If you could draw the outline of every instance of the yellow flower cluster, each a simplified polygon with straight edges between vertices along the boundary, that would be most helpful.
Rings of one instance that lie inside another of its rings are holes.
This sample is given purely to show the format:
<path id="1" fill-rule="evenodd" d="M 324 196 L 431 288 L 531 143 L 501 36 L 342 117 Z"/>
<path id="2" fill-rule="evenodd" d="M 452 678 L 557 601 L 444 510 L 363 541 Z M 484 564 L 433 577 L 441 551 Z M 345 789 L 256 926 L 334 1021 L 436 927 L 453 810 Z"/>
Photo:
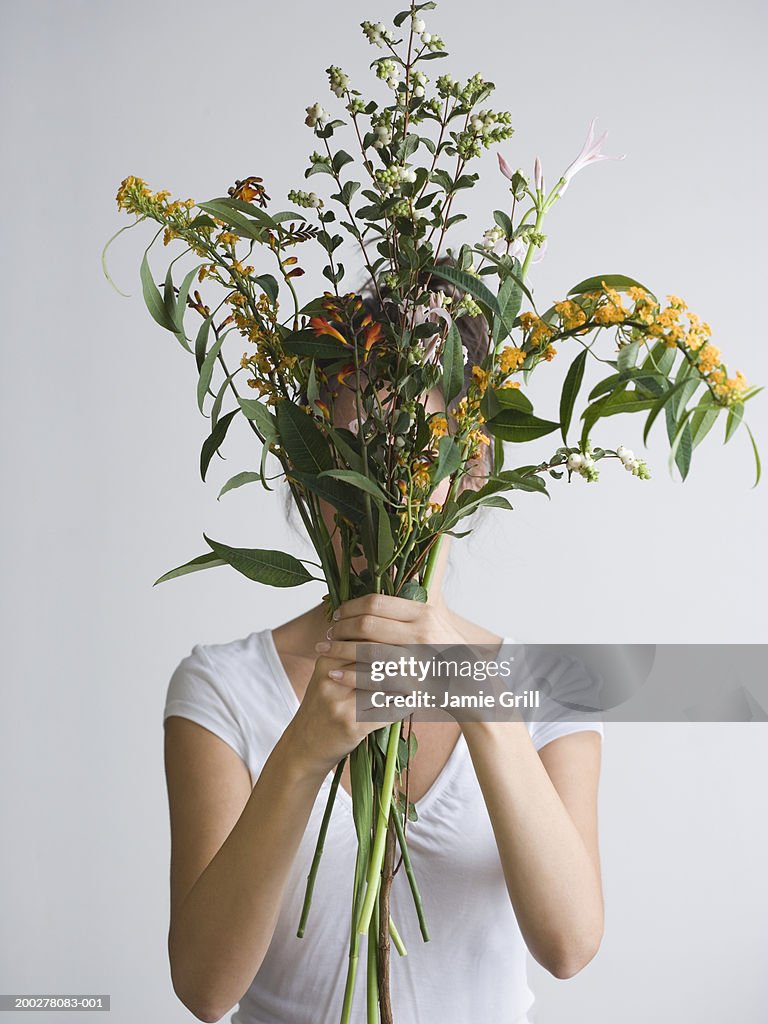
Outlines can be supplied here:
<path id="1" fill-rule="evenodd" d="M 641 287 L 628 287 L 626 294 L 633 303 L 631 310 L 625 308 L 618 292 L 603 281 L 601 291 L 583 294 L 582 299 L 596 304 L 588 320 L 601 326 L 625 326 L 631 330 L 630 338 L 644 335 L 658 339 L 671 348 L 678 348 L 692 356 L 699 373 L 711 386 L 716 397 L 725 404 L 731 404 L 740 399 L 747 388 L 747 383 L 740 371 L 733 377 L 727 377 L 720 350 L 709 341 L 712 333 L 710 325 L 688 309 L 683 299 L 675 295 L 667 295 L 667 305 L 663 307 Z"/>
<path id="2" fill-rule="evenodd" d="M 555 304 L 554 309 L 561 318 L 563 328 L 568 331 L 586 324 L 587 316 L 583 309 L 574 300 L 565 300 Z"/>
<path id="3" fill-rule="evenodd" d="M 271 343 L 276 344 L 279 338 L 277 323 L 278 304 L 271 302 L 265 294 L 261 294 L 255 305 L 255 315 L 242 309 L 246 299 L 242 293 L 232 293 L 226 300 L 236 307 L 232 315 L 233 319 L 239 330 L 248 340 L 257 344 Z"/>
<path id="4" fill-rule="evenodd" d="M 629 311 L 624 307 L 620 294 L 614 288 L 607 286 L 605 282 L 601 282 L 602 290 L 607 301 L 601 301 L 592 315 L 592 321 L 600 326 L 612 326 L 623 323 L 629 316 Z"/>
<path id="5" fill-rule="evenodd" d="M 482 368 L 478 365 L 474 365 L 471 370 L 471 374 L 472 380 L 480 396 L 484 394 L 490 381 L 490 373 Z"/>
<path id="6" fill-rule="evenodd" d="M 555 327 L 547 323 L 543 320 L 537 317 L 531 328 L 530 332 L 528 336 L 528 341 L 532 348 L 539 348 L 543 345 L 547 345 L 549 341 L 556 333 Z"/>
<path id="7" fill-rule="evenodd" d="M 141 216 L 151 216 L 157 219 L 169 218 L 182 211 L 187 211 L 196 204 L 193 199 L 168 201 L 171 195 L 169 191 L 165 190 L 154 192 L 149 188 L 144 180 L 135 176 L 128 176 L 122 182 L 118 190 L 116 198 L 118 209 Z"/>
<path id="8" fill-rule="evenodd" d="M 445 415 L 438 414 L 432 416 L 429 422 L 431 433 L 433 438 L 439 438 L 448 434 L 448 423 Z"/>
<path id="9" fill-rule="evenodd" d="M 411 477 L 413 485 L 418 489 L 426 490 L 431 485 L 431 478 L 428 466 L 422 462 L 417 460 L 413 462 L 411 467 L 412 473 Z"/>
<path id="10" fill-rule="evenodd" d="M 724 369 L 716 368 L 710 373 L 708 378 L 711 383 L 715 396 L 726 404 L 731 404 L 740 400 L 748 387 L 747 381 L 741 371 L 736 371 L 735 377 L 728 377 Z"/>
<path id="11" fill-rule="evenodd" d="M 502 374 L 505 376 L 517 370 L 523 363 L 526 357 L 524 351 L 520 348 L 516 346 L 507 346 L 499 353 L 499 368 Z"/>

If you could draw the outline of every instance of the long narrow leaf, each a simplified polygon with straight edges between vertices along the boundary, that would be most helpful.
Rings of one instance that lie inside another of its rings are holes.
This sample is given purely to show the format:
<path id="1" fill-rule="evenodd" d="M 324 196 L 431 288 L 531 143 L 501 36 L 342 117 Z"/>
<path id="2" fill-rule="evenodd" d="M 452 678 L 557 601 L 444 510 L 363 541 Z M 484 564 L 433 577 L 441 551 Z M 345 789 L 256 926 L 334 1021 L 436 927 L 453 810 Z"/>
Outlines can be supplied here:
<path id="1" fill-rule="evenodd" d="M 204 534 L 204 538 L 215 554 L 239 572 L 254 581 L 277 587 L 291 587 L 300 585 L 314 579 L 299 559 L 287 553 L 264 549 L 243 549 L 231 547 L 211 539 Z"/>

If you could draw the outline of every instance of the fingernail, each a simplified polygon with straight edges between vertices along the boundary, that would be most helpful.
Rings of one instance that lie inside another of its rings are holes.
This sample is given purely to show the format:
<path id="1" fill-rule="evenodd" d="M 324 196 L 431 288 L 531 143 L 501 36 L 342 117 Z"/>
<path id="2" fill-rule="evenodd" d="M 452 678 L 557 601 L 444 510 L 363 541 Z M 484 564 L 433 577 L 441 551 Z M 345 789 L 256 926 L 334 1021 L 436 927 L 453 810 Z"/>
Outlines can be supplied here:
<path id="1" fill-rule="evenodd" d="M 339 609 L 336 609 L 333 613 L 332 617 L 334 621 L 338 621 L 341 617 L 341 613 Z"/>
<path id="2" fill-rule="evenodd" d="M 318 652 L 326 652 L 330 650 L 331 646 L 330 642 L 326 641 L 321 641 L 315 644 L 315 650 Z"/>
<path id="3" fill-rule="evenodd" d="M 343 671 L 341 670 L 335 669 L 328 672 L 331 678 L 339 680 L 343 678 Z"/>

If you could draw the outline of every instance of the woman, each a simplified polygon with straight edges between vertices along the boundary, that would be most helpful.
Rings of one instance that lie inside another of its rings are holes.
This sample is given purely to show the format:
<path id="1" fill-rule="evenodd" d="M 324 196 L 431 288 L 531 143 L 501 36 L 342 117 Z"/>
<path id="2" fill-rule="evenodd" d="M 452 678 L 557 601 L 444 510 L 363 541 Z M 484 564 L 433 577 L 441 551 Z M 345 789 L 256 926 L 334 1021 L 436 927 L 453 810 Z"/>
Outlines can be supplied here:
<path id="1" fill-rule="evenodd" d="M 286 623 L 227 643 L 195 646 L 171 676 L 165 708 L 165 757 L 171 821 L 171 912 L 169 950 L 173 986 L 180 999 L 201 1021 L 218 1021 L 239 1001 L 234 1024 L 337 1024 L 347 968 L 350 905 L 356 843 L 346 767 L 326 840 L 305 937 L 296 938 L 305 884 L 334 767 L 379 723 L 355 721 L 355 643 L 365 641 L 398 645 L 463 643 L 499 645 L 507 639 L 458 615 L 445 604 L 441 588 L 450 539 L 445 537 L 426 604 L 385 595 L 357 598 L 342 604 L 330 628 L 322 603 Z M 551 719 L 534 722 L 418 722 L 412 727 L 419 743 L 407 786 L 419 819 L 409 823 L 408 842 L 432 937 L 422 942 L 405 877 L 396 875 L 391 896 L 392 913 L 409 955 L 391 958 L 392 1000 L 396 1024 L 526 1023 L 533 997 L 526 980 L 525 949 L 557 978 L 570 978 L 595 956 L 603 931 L 603 907 L 597 833 L 597 801 L 602 729 L 600 723 Z M 458 321 L 471 365 L 483 335 L 464 317 Z M 348 394 L 335 400 L 334 415 L 345 422 L 354 418 L 354 403 Z M 364 1021 L 364 982 L 358 983 L 352 1020 Z"/>

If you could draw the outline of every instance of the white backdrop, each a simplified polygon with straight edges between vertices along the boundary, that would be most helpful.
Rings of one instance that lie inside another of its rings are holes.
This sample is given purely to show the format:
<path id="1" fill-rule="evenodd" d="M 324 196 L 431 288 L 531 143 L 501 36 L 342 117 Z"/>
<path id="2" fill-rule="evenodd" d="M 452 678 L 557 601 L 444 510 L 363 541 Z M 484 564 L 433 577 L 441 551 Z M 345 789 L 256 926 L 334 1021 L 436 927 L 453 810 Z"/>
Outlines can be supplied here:
<path id="1" fill-rule="evenodd" d="M 291 617 L 319 598 L 320 590 L 268 591 L 223 568 L 151 589 L 159 574 L 205 550 L 201 532 L 230 543 L 302 551 L 300 537 L 286 526 L 281 499 L 248 487 L 215 501 L 221 483 L 255 459 L 247 431 L 234 431 L 203 485 L 196 468 L 207 425 L 195 408 L 195 364 L 173 339 L 150 321 L 137 288 L 142 229 L 123 236 L 111 253 L 112 274 L 132 299 L 119 298 L 102 277 L 98 256 L 105 239 L 125 222 L 113 206 L 117 185 L 130 172 L 186 198 L 222 195 L 234 178 L 260 173 L 277 201 L 298 186 L 313 139 L 303 124 L 304 107 L 316 99 L 331 107 L 323 69 L 338 62 L 359 82 L 372 54 L 357 25 L 395 12 L 384 4 L 250 3 L 3 0 L 0 38 L 2 367 L 2 708 L 0 720 L 0 992 L 110 992 L 114 1024 L 191 1019 L 171 990 L 166 957 L 168 834 L 162 763 L 162 707 L 168 676 L 195 642 L 221 642 Z M 549 250 L 532 281 L 544 306 L 591 273 L 627 272 L 661 294 L 679 293 L 713 325 L 716 345 L 752 382 L 768 382 L 763 323 L 766 141 L 763 130 L 765 9 L 755 1 L 650 0 L 639 8 L 543 1 L 534 5 L 444 2 L 428 21 L 446 39 L 454 75 L 480 72 L 497 83 L 494 106 L 511 109 L 517 134 L 502 149 L 510 163 L 529 169 L 538 153 L 550 181 L 576 156 L 591 116 L 611 130 L 606 150 L 628 158 L 585 170 L 548 220 Z M 574 980 L 559 983 L 534 966 L 540 1022 L 761 1022 L 768 1014 L 765 963 L 768 923 L 765 725 L 610 726 L 606 738 L 600 805 L 608 927 L 599 957 Z M 493 512 L 454 556 L 447 587 L 455 609 L 499 631 L 539 642 L 749 643 L 764 640 L 765 486 L 752 490 L 752 458 L 743 429 L 723 450 L 721 424 L 697 452 L 688 482 L 669 479 L 663 425 L 658 423 L 646 454 L 654 477 L 646 484 L 607 466 L 598 485 L 552 483 L 553 501 L 521 495 L 514 513 Z M 479 238 L 506 192 L 489 154 L 482 185 L 471 193 L 469 238 Z M 552 413 L 568 356 L 564 351 L 533 388 L 537 411 Z M 602 442 L 641 448 L 640 425 L 630 421 L 601 427 Z M 768 450 L 764 399 L 747 407 L 758 441 Z"/>

